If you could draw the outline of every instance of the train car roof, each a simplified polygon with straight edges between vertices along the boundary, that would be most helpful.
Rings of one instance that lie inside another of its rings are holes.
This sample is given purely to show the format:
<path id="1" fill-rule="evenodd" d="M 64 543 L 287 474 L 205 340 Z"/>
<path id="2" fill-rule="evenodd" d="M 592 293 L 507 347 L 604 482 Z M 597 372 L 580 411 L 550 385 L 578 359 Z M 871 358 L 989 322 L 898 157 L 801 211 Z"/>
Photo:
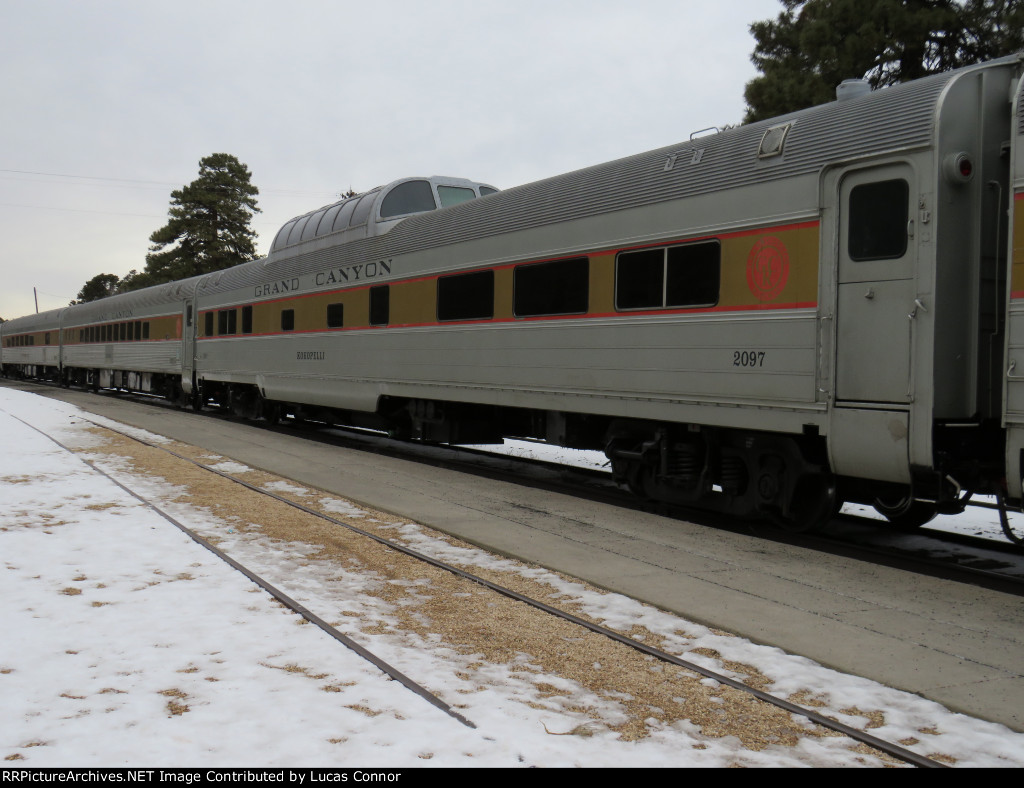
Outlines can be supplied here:
<path id="1" fill-rule="evenodd" d="M 294 218 L 283 225 L 272 242 L 269 258 L 290 256 L 295 248 L 328 236 L 332 237 L 332 243 L 341 243 L 381 234 L 409 216 L 446 208 L 498 191 L 494 186 L 465 179 L 436 175 L 428 178 L 420 176 L 404 178 L 357 195 L 345 197 L 338 201 Z"/>
<path id="2" fill-rule="evenodd" d="M 137 310 L 171 304 L 180 305 L 180 301 L 194 296 L 197 284 L 203 277 L 198 276 L 112 296 L 67 308 L 69 312 L 65 319 L 65 326 L 75 326 L 84 324 L 129 319 L 135 316 Z"/>
<path id="3" fill-rule="evenodd" d="M 63 307 L 16 318 L 0 323 L 0 333 L 8 335 L 39 331 L 53 330 L 59 327 L 61 314 L 68 308 Z"/>

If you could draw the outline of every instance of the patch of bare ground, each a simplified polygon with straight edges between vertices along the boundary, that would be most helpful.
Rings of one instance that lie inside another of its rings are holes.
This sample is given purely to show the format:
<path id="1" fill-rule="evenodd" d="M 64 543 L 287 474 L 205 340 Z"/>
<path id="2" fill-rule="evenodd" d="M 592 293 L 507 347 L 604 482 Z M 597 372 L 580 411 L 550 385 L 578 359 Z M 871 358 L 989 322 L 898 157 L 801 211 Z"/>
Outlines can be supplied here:
<path id="1" fill-rule="evenodd" d="M 346 707 L 370 717 L 376 717 L 383 713 L 383 711 L 371 709 L 365 706 L 358 704 L 353 704 Z"/>
<path id="2" fill-rule="evenodd" d="M 182 702 L 189 697 L 184 691 L 174 688 L 158 691 L 163 696 L 170 698 L 165 706 L 168 716 L 179 716 L 190 711 L 189 706 Z"/>
<path id="3" fill-rule="evenodd" d="M 735 736 L 752 751 L 780 745 L 793 747 L 804 737 L 839 736 L 730 687 L 702 681 L 702 677 L 673 665 L 660 662 L 599 635 L 553 617 L 382 546 L 370 540 L 257 493 L 157 450 L 105 431 L 95 431 L 104 437 L 104 445 L 89 450 L 108 452 L 130 462 L 135 472 L 167 480 L 181 489 L 180 500 L 204 508 L 239 532 L 258 532 L 272 539 L 298 543 L 315 548 L 304 560 L 324 566 L 327 577 L 356 572 L 372 577 L 362 592 L 390 604 L 388 620 L 361 620 L 361 630 L 405 638 L 420 648 L 454 649 L 467 658 L 454 669 L 462 672 L 465 692 L 482 690 L 491 679 L 479 677 L 475 665 L 500 664 L 537 687 L 533 706 L 559 713 L 571 711 L 593 720 L 563 733 L 580 736 L 606 727 L 627 740 L 636 740 L 685 720 L 698 726 L 705 737 Z M 523 576 L 511 562 L 508 570 L 472 568 L 492 581 L 585 617 L 585 611 L 550 585 Z M 405 519 L 363 508 L 364 517 L 330 516 L 393 539 Z M 720 662 L 721 668 L 762 689 L 772 683 L 753 666 L 722 660 L 718 652 L 695 650 Z M 244 474 L 246 481 L 258 485 L 284 480 L 255 469 Z M 317 510 L 326 494 L 304 495 L 282 493 Z M 662 645 L 660 636 L 637 627 L 630 634 L 655 647 Z M 173 443 L 173 451 L 210 463 L 209 456 L 191 447 Z M 276 669 L 312 676 L 301 666 L 266 665 Z M 431 534 L 456 546 L 463 543 L 439 534 Z M 857 712 L 872 723 L 877 712 Z M 351 707 L 368 715 L 379 713 L 361 706 Z M 326 685 L 323 691 L 336 692 L 339 685 Z M 615 708 L 614 717 L 606 718 L 605 709 Z"/>
<path id="4" fill-rule="evenodd" d="M 316 680 L 321 680 L 328 677 L 329 674 L 323 673 L 312 673 L 309 669 L 292 663 L 285 665 L 275 665 L 267 663 L 259 663 L 264 667 L 295 674 L 301 674 Z"/>

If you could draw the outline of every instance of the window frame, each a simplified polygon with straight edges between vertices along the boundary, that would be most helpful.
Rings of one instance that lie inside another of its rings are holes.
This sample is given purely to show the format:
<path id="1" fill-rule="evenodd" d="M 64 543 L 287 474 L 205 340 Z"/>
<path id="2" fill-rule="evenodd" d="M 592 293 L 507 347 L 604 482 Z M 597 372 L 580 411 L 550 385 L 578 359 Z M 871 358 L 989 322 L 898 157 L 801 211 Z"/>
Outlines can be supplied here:
<path id="1" fill-rule="evenodd" d="M 711 238 L 671 244 L 619 251 L 616 255 L 614 273 L 614 304 L 616 312 L 635 312 L 704 309 L 716 307 L 721 302 L 721 272 L 722 266 L 721 241 L 717 238 Z M 695 249 L 713 246 L 716 250 L 716 262 L 715 266 L 717 277 L 716 291 L 714 300 L 689 303 L 669 303 L 670 284 L 671 251 L 681 249 Z M 621 267 L 623 258 L 631 255 L 648 254 L 661 251 L 661 299 L 658 305 L 620 306 Z"/>
<path id="2" fill-rule="evenodd" d="M 436 284 L 435 314 L 438 322 L 469 322 L 493 320 L 495 312 L 495 269 L 484 269 L 472 271 L 456 273 L 438 277 Z M 489 279 L 489 311 L 468 311 L 464 307 L 466 297 L 476 298 L 478 294 L 465 292 L 474 286 L 474 280 L 481 282 Z"/>

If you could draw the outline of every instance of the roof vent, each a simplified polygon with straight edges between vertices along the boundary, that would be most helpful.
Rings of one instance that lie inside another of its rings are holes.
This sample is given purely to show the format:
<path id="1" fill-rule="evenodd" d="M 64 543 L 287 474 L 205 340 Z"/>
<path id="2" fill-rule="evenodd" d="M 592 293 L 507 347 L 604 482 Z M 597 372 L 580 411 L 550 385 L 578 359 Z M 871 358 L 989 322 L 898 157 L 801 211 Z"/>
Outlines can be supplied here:
<path id="1" fill-rule="evenodd" d="M 760 142 L 758 153 L 758 158 L 764 159 L 783 155 L 785 143 L 792 124 L 792 122 L 767 128 Z"/>
<path id="2" fill-rule="evenodd" d="M 847 79 L 836 87 L 836 100 L 840 102 L 848 101 L 866 95 L 871 92 L 871 87 L 869 82 L 863 79 Z"/>

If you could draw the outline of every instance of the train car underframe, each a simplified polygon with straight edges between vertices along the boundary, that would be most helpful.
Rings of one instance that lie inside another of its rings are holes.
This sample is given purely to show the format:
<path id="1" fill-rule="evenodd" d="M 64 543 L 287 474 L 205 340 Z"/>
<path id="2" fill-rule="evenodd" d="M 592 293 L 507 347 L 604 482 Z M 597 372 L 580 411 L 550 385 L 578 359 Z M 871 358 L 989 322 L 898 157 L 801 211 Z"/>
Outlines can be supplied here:
<path id="1" fill-rule="evenodd" d="M 567 448 L 605 451 L 615 481 L 644 499 L 744 518 L 766 518 L 790 530 L 808 531 L 826 523 L 845 501 L 871 505 L 898 527 L 914 528 L 941 514 L 960 513 L 973 492 L 997 493 L 1003 448 L 998 423 L 936 425 L 934 430 L 935 468 L 912 468 L 913 486 L 836 476 L 828 467 L 826 438 L 810 425 L 800 434 L 771 433 L 692 424 L 678 424 L 577 413 L 383 396 L 375 413 L 267 400 L 255 385 L 200 380 L 190 397 L 183 393 L 179 377 L 167 374 L 33 365 L 4 365 L 3 375 L 47 380 L 94 390 L 101 388 L 155 394 L 197 410 L 213 404 L 244 419 L 276 422 L 283 418 L 384 431 L 395 439 L 446 444 L 498 444 L 505 438 L 528 438 Z"/>

